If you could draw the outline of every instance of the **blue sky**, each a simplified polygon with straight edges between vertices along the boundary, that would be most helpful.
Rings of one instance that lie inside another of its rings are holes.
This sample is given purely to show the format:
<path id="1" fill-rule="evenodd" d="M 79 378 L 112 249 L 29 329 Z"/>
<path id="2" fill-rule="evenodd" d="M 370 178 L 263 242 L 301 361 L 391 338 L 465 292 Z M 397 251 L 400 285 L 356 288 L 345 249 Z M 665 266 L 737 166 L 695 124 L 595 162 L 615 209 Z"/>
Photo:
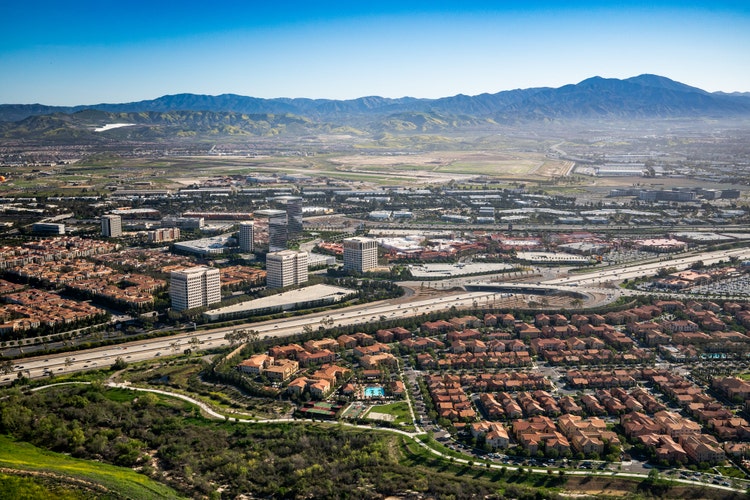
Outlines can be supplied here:
<path id="1" fill-rule="evenodd" d="M 28 0 L 24 2 L 0 1 L 0 103 L 37 103 L 63 105 L 134 101 L 185 92 L 208 94 L 232 93 L 260 97 L 357 98 L 365 95 L 435 97 L 544 86 L 557 87 L 593 76 L 620 78 L 651 72 L 710 91 L 750 91 L 750 2 L 744 1 L 507 1 L 450 2 L 446 1 L 357 2 L 221 1 L 206 2 L 81 0 L 70 2 Z"/>

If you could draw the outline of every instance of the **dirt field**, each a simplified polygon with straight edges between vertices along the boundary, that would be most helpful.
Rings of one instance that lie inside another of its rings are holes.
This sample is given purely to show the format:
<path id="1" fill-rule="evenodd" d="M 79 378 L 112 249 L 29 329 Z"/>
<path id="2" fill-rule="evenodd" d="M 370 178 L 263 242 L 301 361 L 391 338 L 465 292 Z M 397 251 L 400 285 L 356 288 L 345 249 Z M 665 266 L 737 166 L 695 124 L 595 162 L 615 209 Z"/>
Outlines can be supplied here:
<path id="1" fill-rule="evenodd" d="M 510 154 L 505 152 L 485 151 L 438 151 L 440 152 L 403 155 L 353 155 L 331 158 L 330 162 L 338 167 L 338 170 L 400 173 L 420 171 L 423 175 L 430 174 L 436 177 L 455 178 L 455 174 L 472 175 L 485 175 L 504 178 L 526 178 L 530 175 L 541 177 L 553 177 L 563 175 L 569 170 L 570 166 L 568 162 L 547 159 L 538 154 Z"/>
<path id="2" fill-rule="evenodd" d="M 707 499 L 738 500 L 747 498 L 744 494 L 697 486 L 681 485 L 662 485 L 650 487 L 640 483 L 613 478 L 588 476 L 568 476 L 565 486 L 565 491 L 562 495 L 571 498 L 628 498 L 632 499 L 641 498 L 656 498 L 692 500 Z"/>

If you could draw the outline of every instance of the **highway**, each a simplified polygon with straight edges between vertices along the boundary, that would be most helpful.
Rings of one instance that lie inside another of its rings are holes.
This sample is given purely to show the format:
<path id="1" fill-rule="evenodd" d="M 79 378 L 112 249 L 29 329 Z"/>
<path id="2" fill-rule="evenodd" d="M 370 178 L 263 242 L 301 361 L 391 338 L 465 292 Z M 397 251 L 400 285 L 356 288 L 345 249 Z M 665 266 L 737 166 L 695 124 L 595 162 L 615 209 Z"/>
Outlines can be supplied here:
<path id="1" fill-rule="evenodd" d="M 673 267 L 680 271 L 689 268 L 696 262 L 701 261 L 708 266 L 722 260 L 727 261 L 732 257 L 736 257 L 741 260 L 750 258 L 750 248 L 739 248 L 741 249 L 724 250 L 699 253 L 686 256 L 669 258 L 662 261 L 606 268 L 596 272 L 551 279 L 542 283 L 546 285 L 564 285 L 573 286 L 594 285 L 606 282 L 620 282 L 626 279 L 631 279 L 655 275 L 661 268 Z"/>
<path id="2" fill-rule="evenodd" d="M 674 268 L 681 270 L 689 268 L 696 262 L 701 261 L 708 266 L 722 260 L 728 260 L 733 257 L 743 260 L 750 259 L 750 248 L 737 249 L 675 255 L 670 257 L 664 255 L 664 260 L 611 266 L 590 272 L 571 274 L 561 269 L 560 276 L 540 278 L 536 281 L 516 281 L 510 282 L 479 280 L 475 278 L 468 280 L 463 283 L 467 290 L 481 290 L 521 294 L 526 293 L 536 293 L 543 294 L 553 290 L 575 293 L 586 300 L 587 307 L 601 306 L 613 301 L 621 296 L 643 294 L 641 292 L 619 288 L 618 284 L 626 280 L 656 275 L 661 268 Z"/>
<path id="3" fill-rule="evenodd" d="M 84 370 L 104 368 L 112 365 L 119 356 L 126 362 L 140 361 L 180 353 L 187 349 L 204 350 L 229 344 L 224 337 L 229 332 L 240 329 L 252 329 L 258 332 L 261 338 L 281 338 L 301 333 L 306 326 L 313 328 L 362 324 L 383 319 L 398 319 L 446 310 L 454 306 L 458 308 L 471 307 L 475 301 L 480 304 L 496 303 L 509 295 L 496 291 L 450 292 L 437 297 L 410 300 L 398 299 L 357 305 L 345 308 L 284 319 L 190 332 L 184 332 L 170 336 L 80 351 L 39 356 L 14 360 L 13 373 L 1 375 L 0 384 L 10 384 L 20 372 L 32 379 Z M 656 262 L 610 267 L 589 273 L 544 279 L 530 286 L 542 289 L 553 289 L 575 291 L 585 295 L 597 294 L 604 301 L 614 300 L 621 292 L 613 286 L 623 280 L 653 275 L 666 266 L 684 270 L 699 260 L 709 264 L 735 257 L 741 260 L 750 259 L 750 249 L 744 248 L 677 256 Z M 475 277 L 467 280 L 466 285 L 485 285 L 499 288 L 506 285 L 525 285 L 521 283 L 482 282 Z"/>
<path id="4" fill-rule="evenodd" d="M 458 308 L 471 307 L 475 301 L 481 303 L 502 298 L 501 294 L 488 292 L 458 292 L 437 297 L 406 302 L 390 300 L 353 306 L 336 310 L 277 320 L 182 333 L 170 336 L 78 351 L 52 354 L 14 360 L 13 373 L 3 375 L 0 384 L 9 384 L 22 373 L 29 378 L 34 379 L 78 371 L 105 368 L 113 365 L 118 357 L 129 363 L 181 353 L 186 349 L 204 350 L 227 345 L 226 334 L 239 329 L 252 329 L 259 333 L 260 338 L 281 338 L 301 333 L 306 326 L 316 329 L 322 326 L 343 326 L 378 321 L 382 318 L 391 319 L 405 318 L 449 309 L 454 306 Z"/>

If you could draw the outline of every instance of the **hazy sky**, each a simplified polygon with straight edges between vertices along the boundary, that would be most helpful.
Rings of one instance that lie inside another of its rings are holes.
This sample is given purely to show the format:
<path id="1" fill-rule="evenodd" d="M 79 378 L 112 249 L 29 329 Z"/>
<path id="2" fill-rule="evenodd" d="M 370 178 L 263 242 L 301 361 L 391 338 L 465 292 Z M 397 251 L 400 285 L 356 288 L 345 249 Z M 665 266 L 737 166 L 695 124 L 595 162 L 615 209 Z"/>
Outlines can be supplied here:
<path id="1" fill-rule="evenodd" d="M 557 87 L 595 76 L 623 78 L 651 72 L 710 91 L 750 91 L 750 1 L 501 1 L 372 1 L 322 1 L 246 0 L 242 1 L 90 0 L 0 1 L 0 103 L 36 103 L 64 105 L 135 101 L 183 92 L 213 94 L 232 93 L 260 97 L 354 98 L 368 95 L 438 97 L 544 86 Z"/>

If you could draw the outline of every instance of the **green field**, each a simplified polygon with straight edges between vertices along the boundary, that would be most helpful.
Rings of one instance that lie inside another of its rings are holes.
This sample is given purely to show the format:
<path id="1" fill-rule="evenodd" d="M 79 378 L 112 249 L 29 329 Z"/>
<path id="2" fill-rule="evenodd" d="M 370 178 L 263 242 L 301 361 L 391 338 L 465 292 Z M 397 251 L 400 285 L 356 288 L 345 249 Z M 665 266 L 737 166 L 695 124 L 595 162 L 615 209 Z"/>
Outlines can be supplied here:
<path id="1" fill-rule="evenodd" d="M 391 415 L 395 417 L 394 424 L 399 425 L 404 425 L 412 423 L 411 415 L 409 409 L 408 403 L 404 402 L 389 403 L 391 404 L 373 406 L 368 413 L 379 413 Z"/>
<path id="2" fill-rule="evenodd" d="M 6 436 L 0 436 L 0 467 L 32 473 L 49 473 L 64 478 L 72 478 L 70 484 L 75 485 L 81 482 L 93 483 L 95 490 L 97 485 L 110 492 L 113 496 L 138 499 L 182 498 L 172 489 L 130 469 L 110 465 L 97 462 L 78 459 L 62 454 L 45 451 L 27 443 L 17 442 Z"/>
<path id="3" fill-rule="evenodd" d="M 9 499 L 17 500 L 22 499 L 45 500 L 84 500 L 97 498 L 93 492 L 88 492 L 58 484 L 48 484 L 51 482 L 46 478 L 24 477 L 0 473 L 0 500 Z"/>

